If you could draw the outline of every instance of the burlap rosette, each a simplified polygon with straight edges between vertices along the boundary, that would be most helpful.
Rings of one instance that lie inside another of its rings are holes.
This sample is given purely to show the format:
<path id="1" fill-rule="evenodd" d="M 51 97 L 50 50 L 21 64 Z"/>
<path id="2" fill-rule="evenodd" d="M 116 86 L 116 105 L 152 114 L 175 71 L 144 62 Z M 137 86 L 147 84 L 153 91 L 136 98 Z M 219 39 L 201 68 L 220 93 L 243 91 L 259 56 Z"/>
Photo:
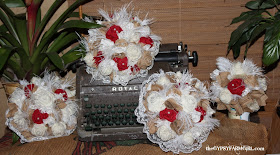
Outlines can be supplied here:
<path id="1" fill-rule="evenodd" d="M 236 61 L 232 62 L 225 58 L 221 57 L 217 59 L 217 68 L 219 69 L 214 70 L 211 74 L 212 83 L 211 84 L 212 97 L 213 101 L 217 102 L 217 110 L 227 110 L 231 111 L 232 108 L 235 109 L 237 115 L 241 115 L 245 112 L 254 112 L 259 110 L 260 106 L 266 106 L 266 99 L 268 98 L 265 92 L 267 88 L 266 80 L 262 72 L 261 73 L 261 68 L 257 67 L 252 61 L 247 59 L 242 62 Z"/>
<path id="2" fill-rule="evenodd" d="M 106 26 L 101 28 L 88 30 L 89 35 L 80 42 L 85 47 L 87 54 L 83 59 L 86 63 L 87 67 L 86 68 L 87 73 L 91 74 L 93 80 L 103 80 L 103 83 L 111 83 L 125 85 L 132 79 L 139 77 L 144 77 L 147 75 L 147 71 L 152 68 L 155 55 L 158 53 L 161 38 L 153 34 L 149 26 L 152 22 L 151 19 L 147 19 L 141 20 L 136 13 L 127 11 L 128 6 L 124 6 L 110 14 L 102 10 L 98 10 L 104 20 L 91 21 L 90 19 L 84 19 L 90 22 L 98 22 L 96 23 Z"/>
<path id="3" fill-rule="evenodd" d="M 75 90 L 70 90 L 73 89 L 71 81 L 67 80 L 62 81 L 59 77 L 52 73 L 52 74 L 45 72 L 44 78 L 33 77 L 30 83 L 24 80 L 20 81 L 20 84 L 10 96 L 8 100 L 9 101 L 8 106 L 9 108 L 6 112 L 6 125 L 18 135 L 21 139 L 22 143 L 26 142 L 39 141 L 57 137 L 65 136 L 71 134 L 75 130 L 77 122 L 77 113 L 78 107 L 74 100 L 75 96 Z"/>
<path id="4" fill-rule="evenodd" d="M 195 150 L 199 150 L 201 147 L 203 142 L 206 141 L 210 131 L 214 129 L 214 127 L 219 125 L 219 121 L 210 117 L 215 111 L 211 109 L 209 100 L 210 98 L 209 93 L 203 83 L 197 79 L 192 77 L 190 73 L 170 72 L 165 73 L 161 70 L 160 73 L 156 73 L 150 76 L 149 79 L 143 82 L 140 94 L 139 102 L 139 106 L 136 108 L 135 113 L 137 117 L 137 121 L 144 124 L 144 131 L 147 135 L 148 139 L 154 143 L 158 144 L 162 150 L 166 152 L 171 151 L 177 154 L 180 152 L 186 153 L 190 153 Z"/>

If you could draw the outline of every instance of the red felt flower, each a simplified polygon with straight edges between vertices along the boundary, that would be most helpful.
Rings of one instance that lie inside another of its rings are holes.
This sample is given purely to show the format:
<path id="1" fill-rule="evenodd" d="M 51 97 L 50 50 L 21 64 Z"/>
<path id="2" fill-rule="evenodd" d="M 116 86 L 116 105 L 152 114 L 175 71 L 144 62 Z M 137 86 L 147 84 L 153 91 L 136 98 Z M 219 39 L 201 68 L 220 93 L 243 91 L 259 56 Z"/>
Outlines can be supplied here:
<path id="1" fill-rule="evenodd" d="M 152 48 L 153 44 L 153 40 L 149 37 L 141 37 L 139 41 L 141 43 L 147 44 L 151 46 Z"/>
<path id="2" fill-rule="evenodd" d="M 32 119 L 34 123 L 38 124 L 42 124 L 43 123 L 43 119 L 44 119 L 48 118 L 48 114 L 46 113 L 41 113 L 39 109 L 37 109 L 33 112 L 32 117 Z"/>
<path id="3" fill-rule="evenodd" d="M 99 65 L 104 58 L 103 53 L 102 55 L 102 51 L 99 51 L 97 54 L 97 56 L 93 57 L 94 62 L 96 65 L 97 67 Z"/>
<path id="4" fill-rule="evenodd" d="M 127 62 L 128 64 L 128 58 L 127 57 L 121 58 L 116 57 L 112 59 L 117 63 L 117 66 L 120 72 L 121 71 L 128 69 Z"/>
<path id="5" fill-rule="evenodd" d="M 114 42 L 119 39 L 118 34 L 119 33 L 123 31 L 121 27 L 117 25 L 113 25 L 113 27 L 112 25 L 106 33 L 106 38 L 109 39 Z"/>
<path id="6" fill-rule="evenodd" d="M 136 64 L 132 67 L 131 68 L 131 72 L 135 74 L 136 73 L 140 71 L 140 69 Z"/>
<path id="7" fill-rule="evenodd" d="M 31 97 L 31 94 L 30 93 L 33 89 L 35 85 L 33 84 L 28 84 L 28 85 L 24 87 L 24 92 L 26 97 L 29 98 Z"/>
<path id="8" fill-rule="evenodd" d="M 168 122 L 172 122 L 176 120 L 176 117 L 178 112 L 174 110 L 165 108 L 164 110 L 160 111 L 159 115 L 160 119 L 164 119 L 170 121 Z"/>
<path id="9" fill-rule="evenodd" d="M 200 119 L 199 123 L 200 122 L 204 119 L 205 114 L 206 116 L 206 111 L 200 106 L 199 106 L 195 108 L 195 110 L 201 113 Z"/>
<path id="10" fill-rule="evenodd" d="M 241 95 L 244 89 L 245 89 L 245 85 L 242 79 L 233 79 L 233 80 L 229 82 L 227 87 L 229 91 L 233 94 Z"/>
<path id="11" fill-rule="evenodd" d="M 68 98 L 68 96 L 65 90 L 61 89 L 56 89 L 54 93 L 57 94 L 63 94 L 64 101 L 66 101 Z"/>

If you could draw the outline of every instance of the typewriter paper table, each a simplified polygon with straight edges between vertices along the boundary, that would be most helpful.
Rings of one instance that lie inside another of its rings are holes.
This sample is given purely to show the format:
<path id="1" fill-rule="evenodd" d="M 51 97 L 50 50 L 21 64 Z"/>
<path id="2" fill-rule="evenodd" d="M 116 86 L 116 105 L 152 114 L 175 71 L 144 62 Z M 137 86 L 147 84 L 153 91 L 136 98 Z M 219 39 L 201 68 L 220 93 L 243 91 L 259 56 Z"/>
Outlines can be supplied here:
<path id="1" fill-rule="evenodd" d="M 58 138 L 45 141 L 28 143 L 21 145 L 19 142 L 12 146 L 11 143 L 11 134 L 9 134 L 0 139 L 0 154 L 34 154 L 38 155 L 43 154 L 72 154 L 76 155 L 81 154 L 92 154 L 99 155 L 97 154 L 108 155 L 161 155 L 159 154 L 168 155 L 172 155 L 172 152 L 164 153 L 157 145 L 151 144 L 137 144 L 130 146 L 123 146 L 115 145 L 114 146 L 115 142 L 107 143 L 107 146 L 102 146 L 105 144 L 101 142 L 94 143 L 88 142 L 82 142 L 78 141 L 78 136 L 76 132 L 70 136 Z M 240 154 L 251 154 L 253 155 L 264 154 L 268 147 L 268 134 L 264 125 L 255 123 L 237 120 L 232 120 L 227 118 L 225 114 L 217 112 L 215 117 L 221 121 L 221 124 L 219 128 L 214 130 L 209 136 L 206 142 L 204 142 L 202 147 L 199 151 L 195 151 L 191 154 L 197 155 L 195 154 L 222 154 L 220 155 L 229 154 L 237 154 L 233 151 L 207 151 L 206 148 L 207 146 L 211 147 L 218 146 L 226 146 L 231 145 L 236 146 L 247 145 L 253 148 L 258 147 L 263 147 L 265 151 L 240 151 Z"/>

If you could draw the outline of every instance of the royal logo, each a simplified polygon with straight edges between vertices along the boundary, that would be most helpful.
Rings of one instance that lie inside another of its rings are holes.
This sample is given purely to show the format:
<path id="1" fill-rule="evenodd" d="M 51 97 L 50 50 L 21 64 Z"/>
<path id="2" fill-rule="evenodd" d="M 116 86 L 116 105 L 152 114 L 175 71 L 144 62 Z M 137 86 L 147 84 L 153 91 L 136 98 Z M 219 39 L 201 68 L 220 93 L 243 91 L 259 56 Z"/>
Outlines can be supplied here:
<path id="1" fill-rule="evenodd" d="M 139 87 L 137 86 L 126 86 L 124 87 L 112 87 L 112 90 L 113 92 L 118 91 L 138 91 L 139 89 Z"/>

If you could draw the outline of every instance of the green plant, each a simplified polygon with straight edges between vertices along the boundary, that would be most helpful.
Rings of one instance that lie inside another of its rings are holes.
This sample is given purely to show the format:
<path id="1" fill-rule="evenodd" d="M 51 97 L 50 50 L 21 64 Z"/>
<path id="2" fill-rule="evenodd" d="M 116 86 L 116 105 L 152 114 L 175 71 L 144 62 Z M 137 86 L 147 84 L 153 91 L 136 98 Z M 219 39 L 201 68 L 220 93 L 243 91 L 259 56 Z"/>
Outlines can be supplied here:
<path id="1" fill-rule="evenodd" d="M 251 11 L 244 12 L 238 17 L 234 18 L 231 23 L 232 24 L 244 21 L 241 25 L 239 25 L 237 29 L 232 32 L 230 40 L 228 44 L 228 54 L 231 49 L 233 52 L 234 58 L 238 57 L 240 53 L 240 47 L 245 44 L 246 44 L 245 54 L 245 58 L 249 47 L 264 34 L 263 53 L 262 61 L 265 66 L 268 66 L 278 61 L 280 53 L 280 7 L 279 9 L 280 0 L 255 0 L 247 2 L 245 6 Z M 277 11 L 273 16 L 271 13 L 273 9 Z"/>
<path id="2" fill-rule="evenodd" d="M 68 51 L 63 51 L 79 40 L 78 33 L 85 29 L 101 27 L 102 26 L 95 23 L 91 23 L 80 20 L 70 20 L 69 17 L 78 17 L 78 12 L 74 12 L 79 6 L 91 0 L 78 0 L 74 3 L 51 25 L 49 29 L 45 30 L 46 25 L 48 24 L 51 18 L 58 9 L 66 0 L 55 0 L 41 20 L 41 10 L 40 10 L 43 0 L 0 0 L 0 18 L 3 24 L 0 27 L 0 74 L 13 81 L 15 74 L 18 79 L 25 79 L 30 80 L 35 75 L 40 75 L 47 67 L 50 70 L 65 70 L 66 66 L 72 62 L 78 59 L 82 56 L 78 45 Z M 13 7 L 26 7 L 26 12 L 22 14 L 16 14 L 10 9 Z"/>

